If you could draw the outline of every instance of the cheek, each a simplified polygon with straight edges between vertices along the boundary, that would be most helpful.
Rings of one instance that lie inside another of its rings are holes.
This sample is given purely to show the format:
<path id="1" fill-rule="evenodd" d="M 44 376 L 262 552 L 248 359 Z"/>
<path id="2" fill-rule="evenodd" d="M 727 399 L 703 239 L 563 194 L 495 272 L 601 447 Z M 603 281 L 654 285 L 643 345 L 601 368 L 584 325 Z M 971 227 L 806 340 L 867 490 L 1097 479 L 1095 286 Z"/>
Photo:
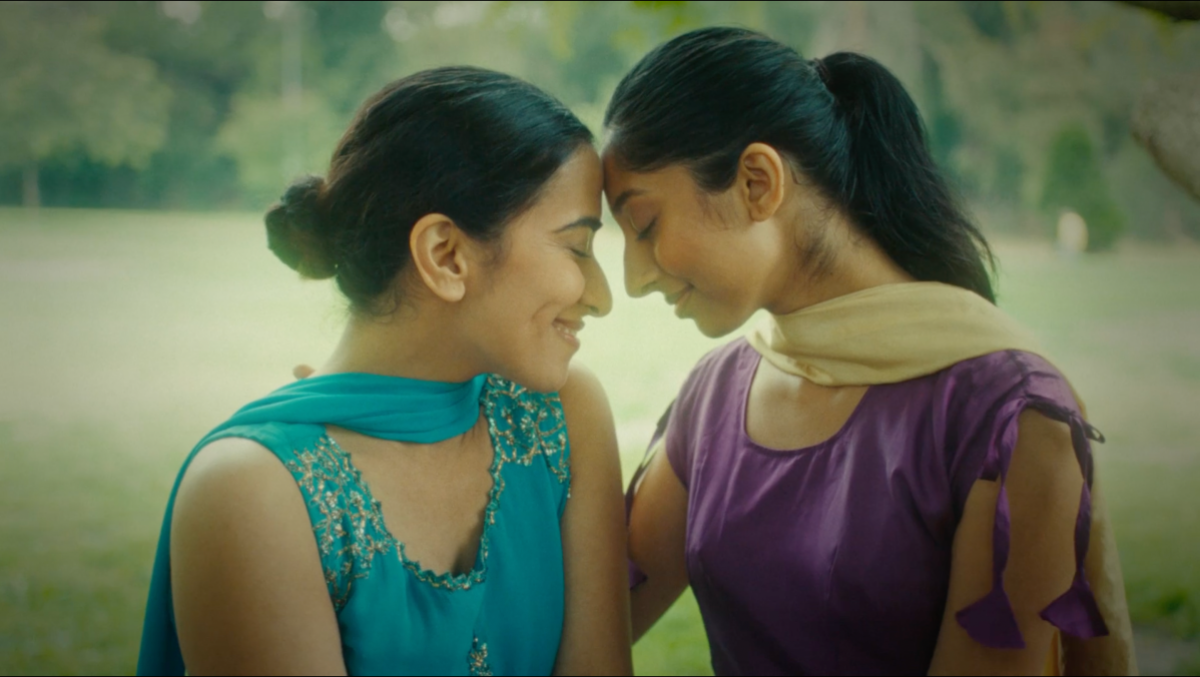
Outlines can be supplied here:
<path id="1" fill-rule="evenodd" d="M 724 243 L 710 241 L 702 236 L 687 238 L 664 238 L 657 244 L 656 251 L 658 264 L 663 271 L 695 288 L 704 295 L 714 299 L 725 299 L 736 295 L 740 279 L 735 266 L 730 265 L 737 262 Z"/>
<path id="2" fill-rule="evenodd" d="M 561 275 L 559 275 L 558 296 L 564 307 L 572 306 L 578 303 L 584 294 L 586 283 L 584 272 L 578 264 L 573 261 L 563 267 Z"/>
<path id="3" fill-rule="evenodd" d="M 704 286 L 707 269 L 703 247 L 694 238 L 682 237 L 673 232 L 669 234 L 663 233 L 649 247 L 653 254 L 656 265 L 664 272 L 671 276 L 685 281 L 689 284 L 699 287 Z"/>
<path id="4" fill-rule="evenodd" d="M 540 325 L 552 322 L 565 310 L 577 304 L 584 293 L 585 279 L 582 270 L 574 261 L 562 256 L 554 256 L 531 262 L 528 268 L 529 274 L 523 279 L 520 294 L 526 301 L 522 304 L 532 314 L 532 318 Z"/>

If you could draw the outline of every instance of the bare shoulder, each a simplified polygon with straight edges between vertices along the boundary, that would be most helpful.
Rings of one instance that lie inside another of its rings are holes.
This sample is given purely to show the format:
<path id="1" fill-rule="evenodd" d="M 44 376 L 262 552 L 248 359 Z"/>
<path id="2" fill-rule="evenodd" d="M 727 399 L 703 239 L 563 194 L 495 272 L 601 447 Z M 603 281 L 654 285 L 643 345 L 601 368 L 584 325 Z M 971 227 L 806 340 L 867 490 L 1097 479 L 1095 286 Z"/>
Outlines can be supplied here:
<path id="1" fill-rule="evenodd" d="M 172 554 L 182 556 L 224 553 L 233 558 L 245 556 L 256 550 L 253 544 L 270 542 L 289 550 L 302 549 L 312 540 L 310 519 L 301 492 L 290 472 L 272 452 L 257 442 L 242 438 L 227 438 L 210 443 L 198 453 L 186 471 L 176 497 L 172 520 Z"/>
<path id="2" fill-rule="evenodd" d="M 1018 421 L 1019 443 L 1028 446 L 1036 446 L 1060 452 L 1073 449 L 1073 443 L 1070 428 L 1066 423 L 1051 418 L 1033 408 L 1027 408 L 1019 414 Z"/>
<path id="3" fill-rule="evenodd" d="M 1013 453 L 1012 467 L 1007 482 L 1011 501 L 1025 501 L 1038 507 L 1038 511 L 1055 509 L 1073 516 L 1078 503 L 1080 487 L 1084 478 L 1075 451 L 1070 428 L 1066 423 L 1054 420 L 1033 409 L 1027 409 L 1019 415 L 1017 443 Z"/>
<path id="4" fill-rule="evenodd" d="M 566 384 L 559 393 L 567 421 L 571 450 L 571 470 L 570 499 L 566 504 L 561 523 L 566 588 L 563 630 L 554 674 L 632 674 L 631 666 L 625 520 L 621 486 L 621 471 L 612 416 L 604 391 L 598 379 L 586 368 L 573 363 Z"/>
<path id="5" fill-rule="evenodd" d="M 611 409 L 604 389 L 600 381 L 592 371 L 583 365 L 573 362 L 571 366 L 567 382 L 559 393 L 571 438 L 574 446 L 578 437 L 591 437 L 602 434 L 614 427 Z"/>
<path id="6" fill-rule="evenodd" d="M 214 441 L 199 451 L 185 472 L 176 500 L 176 514 L 190 510 L 193 506 L 220 511 L 232 510 L 238 512 L 250 503 L 270 504 L 282 492 L 296 494 L 295 483 L 290 473 L 270 450 L 255 441 L 234 437 Z"/>
<path id="7" fill-rule="evenodd" d="M 345 674 L 336 619 L 303 494 L 287 468 L 268 448 L 247 439 L 229 438 L 209 444 L 197 454 L 185 474 L 176 498 L 170 543 L 172 592 L 177 626 L 185 662 L 192 674 Z"/>
<path id="8" fill-rule="evenodd" d="M 607 406 L 607 398 L 603 387 L 598 377 L 587 367 L 576 360 L 570 364 L 567 382 L 559 393 L 565 408 L 572 405 L 594 406 L 602 402 Z"/>

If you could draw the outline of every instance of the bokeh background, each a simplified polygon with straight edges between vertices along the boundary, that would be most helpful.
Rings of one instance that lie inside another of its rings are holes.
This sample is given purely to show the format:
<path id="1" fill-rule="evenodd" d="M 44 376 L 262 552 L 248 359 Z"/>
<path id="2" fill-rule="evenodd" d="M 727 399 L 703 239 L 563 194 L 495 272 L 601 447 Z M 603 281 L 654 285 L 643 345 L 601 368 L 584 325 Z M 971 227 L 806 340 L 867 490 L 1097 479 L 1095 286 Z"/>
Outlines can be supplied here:
<path id="1" fill-rule="evenodd" d="M 999 304 L 1036 331 L 1083 394 L 1108 443 L 1098 449 L 1099 467 L 1119 539 L 1144 673 L 1200 674 L 1200 206 L 1194 184 L 1189 194 L 1187 134 L 1200 138 L 1200 102 L 1176 117 L 1158 93 L 1200 82 L 1200 23 L 1184 20 L 1200 3 L 1174 2 L 1176 19 L 1130 2 L 322 2 L 0 2 L 0 674 L 101 674 L 133 672 L 153 551 L 166 497 L 181 460 L 196 439 L 242 404 L 288 381 L 293 365 L 321 361 L 337 339 L 347 309 L 328 283 L 302 283 L 267 251 L 260 214 L 294 176 L 323 172 L 333 145 L 362 99 L 392 79 L 435 65 L 472 63 L 520 75 L 560 97 L 599 133 L 603 108 L 619 77 L 652 46 L 694 26 L 732 24 L 762 29 L 811 58 L 847 48 L 876 56 L 902 79 L 922 109 L 936 155 L 1000 252 Z M 623 296 L 620 235 L 610 223 L 595 246 L 616 293 L 615 312 L 586 329 L 579 358 L 600 374 L 613 404 L 626 471 L 633 472 L 659 416 L 696 360 L 715 345 L 654 300 Z M 694 601 L 687 595 L 634 650 L 639 674 L 709 674 L 707 646 Z M 1087 247 L 1076 235 L 1086 223 Z"/>

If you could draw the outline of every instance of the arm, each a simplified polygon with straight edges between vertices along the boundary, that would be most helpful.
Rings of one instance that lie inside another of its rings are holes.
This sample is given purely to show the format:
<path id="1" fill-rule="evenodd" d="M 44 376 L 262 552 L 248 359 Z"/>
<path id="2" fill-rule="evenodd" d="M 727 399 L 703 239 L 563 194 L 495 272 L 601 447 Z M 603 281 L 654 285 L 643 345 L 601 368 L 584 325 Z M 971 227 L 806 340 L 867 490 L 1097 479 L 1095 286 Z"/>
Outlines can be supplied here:
<path id="1" fill-rule="evenodd" d="M 567 421 L 571 453 L 571 493 L 562 520 L 562 532 L 566 587 L 566 606 L 563 633 L 554 674 L 632 675 L 624 515 L 621 488 L 621 471 L 611 410 L 601 385 L 594 375 L 584 369 L 573 366 L 567 383 L 560 395 Z"/>
<path id="2" fill-rule="evenodd" d="M 338 625 L 328 593 L 306 506 L 293 478 L 273 454 L 257 444 L 244 439 L 225 439 L 214 442 L 196 456 L 178 491 L 172 520 L 171 573 L 175 615 L 180 643 L 189 674 L 312 674 L 345 675 Z"/>
<path id="3" fill-rule="evenodd" d="M 1132 630 L 1121 567 L 1115 537 L 1103 497 L 1098 471 L 1092 487 L 1092 519 L 1089 548 L 1085 561 L 1087 578 L 1110 632 L 1109 636 L 1083 640 L 1063 635 L 1066 675 L 1138 675 Z"/>
<path id="4" fill-rule="evenodd" d="M 978 481 L 971 490 L 954 540 L 948 599 L 930 674 L 952 674 L 1043 675 L 1056 629 L 1038 616 L 1040 612 L 1070 587 L 1074 573 L 1074 530 L 1083 478 L 1073 450 L 1069 426 L 1051 420 L 1033 410 L 1025 410 L 1018 419 L 1018 436 L 1007 481 L 1011 520 L 1011 548 L 1003 582 L 1026 645 L 1024 649 L 992 649 L 974 641 L 958 623 L 954 614 L 988 594 L 992 586 L 992 531 L 999 486 L 994 482 Z"/>
<path id="5" fill-rule="evenodd" d="M 629 527 L 629 549 L 631 558 L 648 578 L 632 592 L 633 641 L 640 639 L 674 603 L 689 585 L 685 559 L 685 540 L 688 496 L 687 491 L 671 466 L 664 446 L 660 443 L 636 492 L 631 511 Z"/>

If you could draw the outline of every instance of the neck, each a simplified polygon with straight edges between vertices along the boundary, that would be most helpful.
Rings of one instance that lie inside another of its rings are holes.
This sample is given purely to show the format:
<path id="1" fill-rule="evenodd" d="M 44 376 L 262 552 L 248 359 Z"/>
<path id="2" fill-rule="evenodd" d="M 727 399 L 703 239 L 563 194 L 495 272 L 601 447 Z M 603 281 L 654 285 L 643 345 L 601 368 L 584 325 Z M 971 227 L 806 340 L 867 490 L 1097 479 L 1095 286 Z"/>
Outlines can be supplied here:
<path id="1" fill-rule="evenodd" d="M 449 383 L 465 382 L 486 371 L 468 357 L 474 352 L 455 338 L 459 334 L 446 328 L 454 326 L 450 317 L 434 317 L 436 309 L 427 308 L 421 311 L 405 308 L 387 317 L 378 318 L 356 315 L 348 322 L 339 344 L 327 362 L 318 370 L 317 375 L 344 373 L 367 373 Z"/>
<path id="2" fill-rule="evenodd" d="M 801 223 L 816 224 L 812 226 L 797 225 L 796 229 L 805 229 L 792 241 L 803 241 L 805 245 L 797 245 L 791 258 L 786 262 L 787 272 L 780 276 L 782 282 L 765 309 L 776 315 L 786 315 L 832 299 L 884 285 L 916 281 L 913 277 L 892 260 L 874 240 L 862 233 L 847 219 L 836 213 L 819 220 L 797 219 Z"/>

